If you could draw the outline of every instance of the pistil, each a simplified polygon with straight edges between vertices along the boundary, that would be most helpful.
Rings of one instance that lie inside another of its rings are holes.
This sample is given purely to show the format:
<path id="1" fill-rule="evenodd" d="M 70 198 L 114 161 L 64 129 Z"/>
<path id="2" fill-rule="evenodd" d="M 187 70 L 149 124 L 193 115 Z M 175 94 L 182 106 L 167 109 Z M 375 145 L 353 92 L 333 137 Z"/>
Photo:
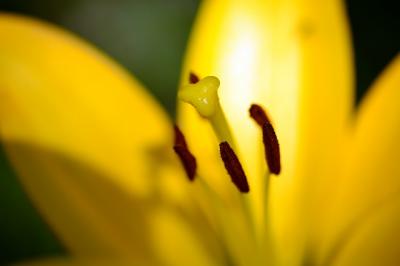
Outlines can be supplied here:
<path id="1" fill-rule="evenodd" d="M 215 133 L 220 142 L 220 155 L 225 167 L 233 182 L 240 192 L 246 193 L 250 190 L 245 173 L 237 156 L 234 151 L 234 144 L 230 129 L 219 101 L 218 90 L 220 83 L 218 78 L 210 76 L 200 79 L 194 73 L 190 73 L 189 78 L 189 84 L 181 89 L 178 95 L 179 99 L 192 105 L 202 117 L 206 119 L 210 122 Z"/>

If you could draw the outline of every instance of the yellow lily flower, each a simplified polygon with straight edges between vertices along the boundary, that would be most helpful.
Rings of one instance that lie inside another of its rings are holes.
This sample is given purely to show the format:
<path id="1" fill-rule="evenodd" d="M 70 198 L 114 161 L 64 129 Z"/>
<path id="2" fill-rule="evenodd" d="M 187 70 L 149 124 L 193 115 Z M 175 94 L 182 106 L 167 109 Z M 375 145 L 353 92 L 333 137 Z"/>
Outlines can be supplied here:
<path id="1" fill-rule="evenodd" d="M 353 71 L 349 34 L 341 0 L 330 0 L 319 3 L 312 1 L 211 0 L 203 2 L 191 38 L 184 66 L 179 97 L 177 130 L 164 112 L 135 79 L 108 58 L 86 43 L 58 28 L 32 19 L 0 13 L 0 135 L 6 154 L 32 200 L 69 252 L 70 258 L 26 263 L 32 265 L 336 265 L 397 265 L 400 261 L 396 246 L 400 239 L 400 207 L 397 195 L 400 189 L 400 166 L 396 160 L 400 155 L 400 105 L 400 57 L 396 58 L 377 81 L 357 112 L 353 110 Z"/>

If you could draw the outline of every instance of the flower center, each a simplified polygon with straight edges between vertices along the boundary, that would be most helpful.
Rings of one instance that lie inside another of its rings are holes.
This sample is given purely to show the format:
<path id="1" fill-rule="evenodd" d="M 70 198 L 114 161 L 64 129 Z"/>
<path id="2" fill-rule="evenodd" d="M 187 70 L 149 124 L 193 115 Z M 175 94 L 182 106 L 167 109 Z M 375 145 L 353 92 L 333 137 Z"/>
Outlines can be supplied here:
<path id="1" fill-rule="evenodd" d="M 229 125 L 225 116 L 219 100 L 218 93 L 220 82 L 218 78 L 213 76 L 208 76 L 200 80 L 194 73 L 190 73 L 189 78 L 189 84 L 185 86 L 179 91 L 178 98 L 181 100 L 190 104 L 196 109 L 200 116 L 208 120 L 220 142 L 219 149 L 221 158 L 227 171 L 233 182 L 240 192 L 245 193 L 250 191 L 246 175 L 240 162 L 235 152 L 235 146 Z M 249 110 L 250 116 L 259 125 L 262 130 L 263 141 L 266 161 L 271 173 L 278 175 L 281 167 L 280 162 L 280 153 L 278 140 L 273 127 L 268 117 L 262 107 L 256 104 L 252 104 Z M 194 180 L 197 165 L 195 158 L 189 150 L 182 132 L 175 126 L 175 139 L 174 150 L 180 159 L 189 179 Z"/>

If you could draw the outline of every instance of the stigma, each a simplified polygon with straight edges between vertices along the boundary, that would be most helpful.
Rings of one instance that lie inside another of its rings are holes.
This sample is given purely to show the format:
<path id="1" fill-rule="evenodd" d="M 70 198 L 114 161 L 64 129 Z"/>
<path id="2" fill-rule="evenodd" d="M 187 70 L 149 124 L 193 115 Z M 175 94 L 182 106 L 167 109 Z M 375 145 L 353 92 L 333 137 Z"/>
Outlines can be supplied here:
<path id="1" fill-rule="evenodd" d="M 236 147 L 231 131 L 220 102 L 218 94 L 218 90 L 220 86 L 220 82 L 218 78 L 214 76 L 208 76 L 201 79 L 195 74 L 191 72 L 188 79 L 188 84 L 179 90 L 178 99 L 193 106 L 200 116 L 209 121 L 219 142 L 219 150 L 220 156 L 225 168 L 233 183 L 241 193 L 248 193 L 250 189 L 245 172 L 235 151 Z M 266 160 L 270 173 L 277 175 L 281 172 L 279 143 L 274 129 L 269 118 L 264 110 L 258 104 L 252 104 L 249 110 L 250 116 L 258 125 L 262 130 L 263 142 Z M 175 126 L 175 142 L 174 149 L 181 161 L 190 180 L 194 179 L 197 165 L 195 157 L 189 150 L 182 132 Z"/>
<path id="2" fill-rule="evenodd" d="M 204 78 L 200 80 L 192 73 L 189 78 L 191 83 L 184 87 L 179 91 L 178 98 L 183 101 L 189 103 L 194 106 L 200 115 L 205 118 L 209 118 L 213 117 L 216 113 L 219 105 L 218 90 L 220 83 L 219 79 L 213 76 L 209 76 Z"/>

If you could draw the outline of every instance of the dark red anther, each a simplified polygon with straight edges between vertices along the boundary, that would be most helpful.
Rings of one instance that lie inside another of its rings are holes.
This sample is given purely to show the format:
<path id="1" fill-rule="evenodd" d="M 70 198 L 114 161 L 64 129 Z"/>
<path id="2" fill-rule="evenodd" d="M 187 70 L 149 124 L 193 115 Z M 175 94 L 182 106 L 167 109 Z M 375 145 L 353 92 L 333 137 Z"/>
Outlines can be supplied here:
<path id="1" fill-rule="evenodd" d="M 279 174 L 281 170 L 280 157 L 280 150 L 278 140 L 275 132 L 274 129 L 270 123 L 265 123 L 262 127 L 263 137 L 264 148 L 266 160 L 269 168 L 270 172 L 277 175 Z"/>
<path id="2" fill-rule="evenodd" d="M 174 146 L 182 146 L 186 148 L 187 148 L 187 144 L 184 136 L 180 129 L 179 130 L 178 126 L 174 125 L 174 129 L 175 137 Z"/>
<path id="3" fill-rule="evenodd" d="M 188 177 L 190 181 L 193 181 L 195 177 L 197 165 L 195 157 L 191 154 L 189 150 L 184 147 L 180 146 L 173 146 L 174 150 L 180 159 L 183 166 Z"/>
<path id="4" fill-rule="evenodd" d="M 280 155 L 280 150 L 278 140 L 274 129 L 268 117 L 262 107 L 256 104 L 252 104 L 249 110 L 250 115 L 262 129 L 263 139 L 265 154 L 266 161 L 268 165 L 270 172 L 277 175 L 281 172 Z"/>
<path id="5" fill-rule="evenodd" d="M 190 181 L 193 181 L 195 177 L 197 166 L 196 158 L 193 155 L 189 150 L 184 136 L 183 134 L 177 126 L 174 126 L 175 136 L 175 141 L 173 149 L 178 156 L 181 162 Z"/>
<path id="6" fill-rule="evenodd" d="M 200 80 L 198 76 L 192 72 L 190 72 L 189 75 L 189 82 L 190 84 L 194 84 L 198 82 L 200 81 L 198 80 Z"/>
<path id="7" fill-rule="evenodd" d="M 226 169 L 231 178 L 232 182 L 236 185 L 240 192 L 245 193 L 249 192 L 249 187 L 245 173 L 239 160 L 234 152 L 228 143 L 229 142 L 223 142 L 219 144 L 220 148 L 220 154 Z"/>
<path id="8" fill-rule="evenodd" d="M 257 123 L 261 128 L 265 123 L 271 123 L 268 117 L 262 107 L 256 104 L 252 104 L 249 110 L 250 115 Z"/>

